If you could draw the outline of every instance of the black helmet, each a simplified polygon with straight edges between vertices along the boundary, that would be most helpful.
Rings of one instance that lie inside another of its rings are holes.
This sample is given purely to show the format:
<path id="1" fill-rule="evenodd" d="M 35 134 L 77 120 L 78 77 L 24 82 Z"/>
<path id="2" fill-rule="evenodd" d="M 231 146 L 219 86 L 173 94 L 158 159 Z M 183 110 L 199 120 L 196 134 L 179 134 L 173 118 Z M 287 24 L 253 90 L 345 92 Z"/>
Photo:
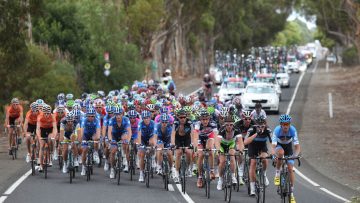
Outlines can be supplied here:
<path id="1" fill-rule="evenodd" d="M 258 124 L 265 124 L 266 122 L 266 120 L 264 116 L 262 115 L 258 116 L 255 120 L 255 122 Z"/>

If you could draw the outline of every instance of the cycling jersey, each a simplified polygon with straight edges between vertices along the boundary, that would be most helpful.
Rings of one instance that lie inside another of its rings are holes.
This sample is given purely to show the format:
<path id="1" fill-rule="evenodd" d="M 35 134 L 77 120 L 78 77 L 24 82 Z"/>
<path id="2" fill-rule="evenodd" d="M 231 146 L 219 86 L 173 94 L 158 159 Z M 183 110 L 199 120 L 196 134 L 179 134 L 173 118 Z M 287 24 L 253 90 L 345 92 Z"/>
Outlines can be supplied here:
<path id="1" fill-rule="evenodd" d="M 231 133 L 227 133 L 225 128 L 223 128 L 219 133 L 218 137 L 221 138 L 220 145 L 220 152 L 223 153 L 227 153 L 229 149 L 233 149 L 235 148 L 236 140 L 237 139 L 242 137 L 241 132 L 238 130 L 233 128 L 232 132 Z"/>
<path id="2" fill-rule="evenodd" d="M 157 136 L 158 142 L 158 144 L 164 144 L 165 149 L 166 148 L 169 147 L 171 143 L 171 139 L 172 127 L 170 124 L 167 125 L 165 129 L 165 132 L 162 131 L 162 124 L 160 123 L 158 124 L 156 124 L 154 132 Z"/>
<path id="3" fill-rule="evenodd" d="M 35 113 L 30 110 L 26 113 L 26 120 L 29 122 L 27 123 L 31 125 L 35 125 L 37 124 L 37 120 L 39 113 L 40 112 L 35 112 Z"/>
<path id="4" fill-rule="evenodd" d="M 10 105 L 7 110 L 7 114 L 9 115 L 9 118 L 13 118 L 16 119 L 20 117 L 21 113 L 22 111 L 23 113 L 23 107 L 21 105 L 17 105 L 19 106 L 15 109 L 12 105 Z"/>
<path id="5" fill-rule="evenodd" d="M 38 117 L 37 123 L 38 121 L 40 125 L 40 128 L 45 128 L 50 129 L 48 128 L 53 128 L 53 122 L 55 122 L 55 119 L 52 114 L 50 114 L 47 116 L 42 112 L 41 112 Z"/>
<path id="6" fill-rule="evenodd" d="M 100 125 L 102 128 L 103 124 L 104 118 L 106 114 L 106 112 L 105 108 L 102 108 L 101 113 L 96 112 L 96 118 L 100 121 Z"/>
<path id="7" fill-rule="evenodd" d="M 60 129 L 60 125 L 62 124 L 60 124 L 62 119 L 64 118 L 66 114 L 64 113 L 63 112 L 60 116 L 58 112 L 55 112 L 54 116 L 56 121 L 58 132 Z"/>
<path id="8" fill-rule="evenodd" d="M 257 117 L 262 116 L 265 120 L 267 116 L 266 117 L 266 113 L 262 108 L 260 112 L 261 113 L 257 113 L 255 109 L 251 112 L 251 117 L 254 119 L 259 118 Z"/>
<path id="9" fill-rule="evenodd" d="M 139 118 L 135 118 L 135 120 L 132 124 L 130 121 L 130 123 L 132 134 L 132 138 L 130 139 L 134 140 L 137 139 L 138 135 L 138 125 L 140 121 L 140 120 Z"/>
<path id="10" fill-rule="evenodd" d="M 234 127 L 235 129 L 240 131 L 243 136 L 244 134 L 243 138 L 245 138 L 245 136 L 249 129 L 254 125 L 255 125 L 255 123 L 252 119 L 251 121 L 249 125 L 249 126 L 246 127 L 245 125 L 245 121 L 243 120 L 239 120 L 241 121 L 238 121 L 234 123 Z"/>
<path id="11" fill-rule="evenodd" d="M 112 139 L 116 141 L 120 141 L 122 136 L 122 135 L 130 133 L 131 132 L 127 132 L 127 128 L 130 127 L 130 122 L 128 118 L 123 116 L 122 119 L 120 127 L 119 125 L 118 125 L 116 117 L 112 117 L 109 122 L 109 126 L 112 126 Z"/>
<path id="12" fill-rule="evenodd" d="M 257 132 L 257 127 L 253 126 L 248 131 L 247 136 L 249 137 L 255 134 L 255 133 L 259 133 L 258 134 L 248 146 L 248 151 L 249 157 L 255 157 L 259 155 L 263 152 L 267 152 L 268 151 L 267 144 L 268 139 L 271 143 L 271 137 L 270 139 L 271 131 L 271 130 L 266 127 L 262 133 L 258 132 L 260 133 Z"/>
<path id="13" fill-rule="evenodd" d="M 68 123 L 64 118 L 62 121 L 61 119 L 60 126 L 60 130 L 64 130 L 64 137 L 68 139 L 70 139 L 71 135 L 73 134 L 77 135 L 77 131 L 80 127 L 79 123 L 75 122 L 72 123 L 72 125 L 68 125 Z"/>
<path id="14" fill-rule="evenodd" d="M 213 139 L 218 132 L 216 123 L 210 120 L 207 126 L 203 126 L 203 125 L 200 120 L 196 123 L 194 127 L 195 131 L 199 133 L 198 144 L 199 145 L 206 146 L 206 143 L 208 139 Z"/>
<path id="15" fill-rule="evenodd" d="M 152 120 L 151 119 L 149 125 L 147 125 L 143 122 L 145 121 L 140 121 L 138 127 L 138 131 L 140 131 L 142 136 L 141 139 L 143 145 L 147 146 L 150 139 L 151 138 L 153 137 L 155 128 L 155 122 Z"/>
<path id="16" fill-rule="evenodd" d="M 276 144 L 275 145 L 279 143 L 282 144 L 291 144 L 289 143 L 293 142 L 295 146 L 296 145 L 300 143 L 299 142 L 296 128 L 295 127 L 291 125 L 288 132 L 285 135 L 283 132 L 281 128 L 281 126 L 277 126 L 274 130 L 272 138 L 272 144 Z"/>
<path id="17" fill-rule="evenodd" d="M 184 125 L 184 128 L 182 134 L 180 134 L 180 122 L 177 118 L 174 122 L 175 138 L 175 145 L 179 147 L 189 147 L 191 143 L 192 124 L 192 123 L 190 120 L 189 121 L 188 119 Z"/>
<path id="18" fill-rule="evenodd" d="M 83 130 L 83 139 L 87 141 L 91 139 L 94 134 L 96 134 L 97 129 L 100 129 L 100 121 L 95 117 L 93 121 L 89 121 L 86 117 L 81 120 L 81 122 L 80 126 Z"/>
<path id="19" fill-rule="evenodd" d="M 107 138 L 108 127 L 110 123 L 110 121 L 112 117 L 108 116 L 110 115 L 108 114 L 104 116 L 103 121 L 103 125 L 105 128 L 105 135 L 102 136 L 105 136 Z"/>
<path id="20" fill-rule="evenodd" d="M 160 117 L 161 119 L 161 114 L 159 114 L 155 117 L 154 121 L 157 123 L 161 123 Z M 172 124 L 174 123 L 174 117 L 172 115 L 168 114 L 169 118 L 169 123 Z"/>

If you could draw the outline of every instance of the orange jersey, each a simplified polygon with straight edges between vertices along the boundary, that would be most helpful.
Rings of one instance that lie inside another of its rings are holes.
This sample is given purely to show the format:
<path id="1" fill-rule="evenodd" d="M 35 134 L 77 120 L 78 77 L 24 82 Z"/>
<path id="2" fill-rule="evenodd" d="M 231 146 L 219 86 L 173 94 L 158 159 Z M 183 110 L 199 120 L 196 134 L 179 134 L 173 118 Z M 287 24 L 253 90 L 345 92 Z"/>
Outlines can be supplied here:
<path id="1" fill-rule="evenodd" d="M 21 105 L 18 105 L 18 108 L 16 109 L 11 106 L 13 105 L 10 105 L 7 110 L 7 115 L 8 113 L 9 117 L 13 118 L 17 118 L 21 116 L 20 115 L 23 111 L 23 109 Z"/>
<path id="2" fill-rule="evenodd" d="M 39 122 L 40 126 L 40 128 L 51 128 L 53 127 L 53 123 L 55 120 L 52 114 L 50 114 L 47 118 L 44 113 L 40 113 L 39 117 L 38 115 L 38 119 L 37 121 Z"/>
<path id="3" fill-rule="evenodd" d="M 40 112 L 36 112 L 35 115 L 30 109 L 26 114 L 26 118 L 28 122 L 28 124 L 35 125 L 37 124 L 37 120 L 39 113 Z"/>
<path id="4" fill-rule="evenodd" d="M 59 112 L 55 112 L 54 117 L 55 115 L 56 123 L 58 123 L 62 120 L 61 119 L 65 117 L 66 113 L 64 112 L 61 116 L 57 113 Z"/>

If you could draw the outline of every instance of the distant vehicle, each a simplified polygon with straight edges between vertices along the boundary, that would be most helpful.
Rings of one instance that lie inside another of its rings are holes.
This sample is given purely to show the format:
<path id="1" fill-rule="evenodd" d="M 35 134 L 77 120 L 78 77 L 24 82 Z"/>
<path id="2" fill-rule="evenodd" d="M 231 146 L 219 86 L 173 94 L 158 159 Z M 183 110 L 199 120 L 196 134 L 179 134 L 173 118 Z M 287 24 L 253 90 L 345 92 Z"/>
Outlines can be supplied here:
<path id="1" fill-rule="evenodd" d="M 295 73 L 299 73 L 299 65 L 300 65 L 298 60 L 297 59 L 295 55 L 290 55 L 289 57 L 288 55 L 287 63 L 286 65 L 287 69 L 290 73 L 295 72 Z"/>
<path id="2" fill-rule="evenodd" d="M 290 86 L 290 77 L 288 73 L 278 73 L 276 76 L 277 80 L 281 87 L 285 87 L 289 88 Z"/>
<path id="3" fill-rule="evenodd" d="M 278 94 L 280 101 L 281 99 L 281 95 L 282 93 L 280 85 L 277 80 L 275 76 L 275 74 L 257 74 L 256 76 L 255 74 L 254 81 L 252 82 L 259 83 L 266 83 L 271 84 L 275 86 L 276 93 Z"/>
<path id="4" fill-rule="evenodd" d="M 314 58 L 318 57 L 317 56 L 317 47 L 315 43 L 308 43 L 306 46 L 309 51 L 311 51 L 313 59 Z"/>
<path id="5" fill-rule="evenodd" d="M 243 94 L 246 85 L 243 79 L 244 78 L 227 78 L 226 80 L 225 78 L 219 90 L 219 97 L 220 101 L 225 102 L 232 99 L 235 96 L 239 96 Z"/>
<path id="6" fill-rule="evenodd" d="M 214 74 L 214 81 L 216 85 L 221 85 L 221 84 L 223 80 L 223 72 L 219 69 L 215 69 Z"/>
<path id="7" fill-rule="evenodd" d="M 337 61 L 336 56 L 333 54 L 331 54 L 327 56 L 326 59 L 327 62 L 335 64 Z"/>
<path id="8" fill-rule="evenodd" d="M 274 85 L 266 83 L 251 83 L 246 87 L 245 92 L 242 94 L 241 98 L 242 104 L 245 110 L 251 110 L 255 109 L 255 104 L 257 103 L 261 103 L 262 105 L 262 109 L 269 112 L 270 111 L 274 112 L 277 114 L 279 111 L 279 98 L 276 92 Z"/>

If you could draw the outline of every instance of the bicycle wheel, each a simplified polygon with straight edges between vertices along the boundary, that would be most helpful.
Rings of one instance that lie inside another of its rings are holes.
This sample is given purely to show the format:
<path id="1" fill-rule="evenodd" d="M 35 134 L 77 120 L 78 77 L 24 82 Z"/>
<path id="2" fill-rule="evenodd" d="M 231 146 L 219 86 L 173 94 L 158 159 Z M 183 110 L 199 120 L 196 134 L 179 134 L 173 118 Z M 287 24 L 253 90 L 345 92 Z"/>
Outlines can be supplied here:
<path id="1" fill-rule="evenodd" d="M 44 165 L 44 169 L 45 179 L 47 179 L 47 175 L 48 161 L 48 150 L 46 147 L 43 153 L 45 153 L 44 160 L 45 160 Z"/>
<path id="2" fill-rule="evenodd" d="M 248 167 L 247 161 L 245 161 L 244 165 L 244 169 L 243 178 L 247 188 L 248 195 L 250 195 L 250 183 Z"/>
<path id="3" fill-rule="evenodd" d="M 223 178 L 223 185 L 222 185 L 224 193 L 224 201 L 227 201 L 228 194 L 227 181 L 227 173 L 226 170 Z"/>
<path id="4" fill-rule="evenodd" d="M 117 156 L 117 165 L 116 163 L 117 168 L 116 166 L 117 172 L 117 183 L 119 186 L 120 182 L 120 176 L 122 164 L 121 165 L 122 161 L 122 158 L 121 151 L 118 151 Z"/>
<path id="5" fill-rule="evenodd" d="M 91 163 L 91 154 L 92 153 L 88 152 L 86 163 L 86 171 L 87 181 L 91 180 L 90 179 L 91 173 L 91 165 L 90 167 Z"/>
<path id="6" fill-rule="evenodd" d="M 168 173 L 168 166 L 165 160 L 163 160 L 163 168 L 164 172 L 163 170 L 164 175 L 163 173 L 164 181 L 164 186 L 165 190 L 169 191 L 168 190 L 168 184 L 169 180 Z"/>
<path id="7" fill-rule="evenodd" d="M 181 166 L 181 179 L 182 191 L 185 195 L 186 189 L 186 166 L 185 159 L 183 159 L 180 168 Z"/>
<path id="8" fill-rule="evenodd" d="M 134 154 L 133 150 L 132 145 L 128 145 L 130 146 L 130 149 L 129 160 L 130 158 L 129 163 L 129 167 L 130 179 L 132 182 L 133 178 L 134 162 L 133 159 L 134 157 L 133 152 Z"/>
<path id="9" fill-rule="evenodd" d="M 231 202 L 232 188 L 232 179 L 231 172 L 228 168 L 227 183 L 226 187 L 228 188 L 227 191 L 228 195 L 227 193 L 228 201 L 226 202 Z"/>
<path id="10" fill-rule="evenodd" d="M 145 177 L 146 181 L 145 179 L 146 183 L 146 187 L 150 188 L 149 187 L 150 173 L 150 163 L 151 165 L 150 160 L 147 156 L 146 163 Z"/>
<path id="11" fill-rule="evenodd" d="M 237 184 L 235 184 L 233 188 L 238 192 L 239 192 L 240 184 L 240 177 L 238 171 L 239 166 L 237 160 L 235 160 L 236 164 L 235 171 L 236 181 L 237 179 Z"/>
<path id="12" fill-rule="evenodd" d="M 257 187 L 256 191 L 257 195 L 256 194 L 257 198 L 257 203 L 264 203 L 265 201 L 265 193 L 264 176 L 262 169 L 259 173 L 259 177 L 258 175 L 259 180 L 257 181 L 258 183 Z"/>
<path id="13" fill-rule="evenodd" d="M 209 200 L 210 196 L 210 171 L 206 171 L 206 185 L 207 197 Z"/>
<path id="14" fill-rule="evenodd" d="M 58 158 L 59 169 L 60 171 L 63 165 L 63 159 L 62 155 L 59 155 Z M 59 153 L 60 153 L 60 152 L 59 151 Z"/>
<path id="15" fill-rule="evenodd" d="M 31 163 L 32 175 L 35 175 L 35 163 L 36 165 L 35 160 L 36 162 L 35 157 L 35 148 L 36 148 L 34 144 L 32 144 L 31 153 Z"/>

